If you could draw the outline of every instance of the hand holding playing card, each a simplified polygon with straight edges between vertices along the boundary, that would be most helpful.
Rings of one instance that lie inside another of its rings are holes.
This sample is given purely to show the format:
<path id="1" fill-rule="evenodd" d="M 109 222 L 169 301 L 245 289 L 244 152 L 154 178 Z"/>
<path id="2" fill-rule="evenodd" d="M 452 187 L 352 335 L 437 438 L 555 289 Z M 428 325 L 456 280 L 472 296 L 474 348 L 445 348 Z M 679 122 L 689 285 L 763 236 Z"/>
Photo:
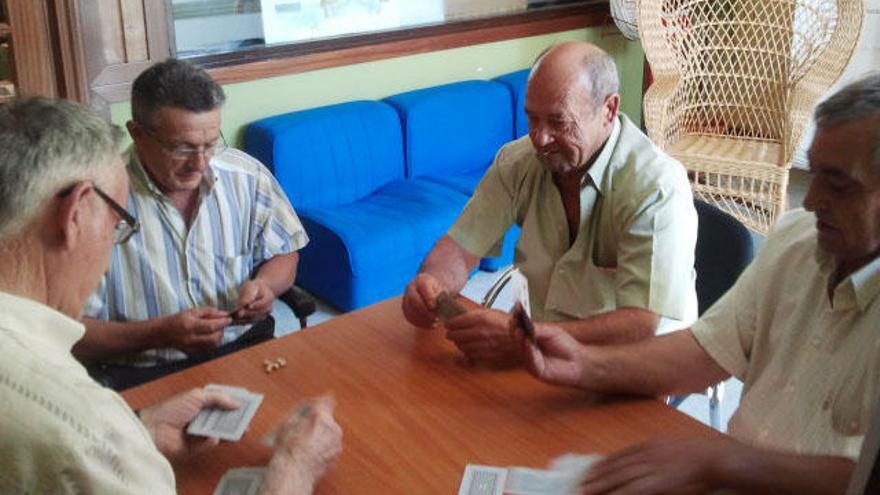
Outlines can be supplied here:
<path id="1" fill-rule="evenodd" d="M 276 437 L 275 452 L 269 465 L 265 488 L 266 493 L 310 494 L 314 486 L 332 465 L 342 449 L 342 430 L 332 417 L 336 402 L 330 397 L 324 396 L 303 403 L 293 411 L 281 426 Z"/>
<path id="2" fill-rule="evenodd" d="M 140 410 L 140 417 L 151 436 L 159 451 L 169 459 L 178 459 L 197 454 L 219 443 L 216 438 L 198 438 L 187 435 L 184 428 L 205 408 L 217 408 L 227 410 L 233 410 L 239 407 L 238 402 L 228 394 L 220 390 L 212 390 L 204 388 L 197 388 L 174 396 L 153 406 Z"/>

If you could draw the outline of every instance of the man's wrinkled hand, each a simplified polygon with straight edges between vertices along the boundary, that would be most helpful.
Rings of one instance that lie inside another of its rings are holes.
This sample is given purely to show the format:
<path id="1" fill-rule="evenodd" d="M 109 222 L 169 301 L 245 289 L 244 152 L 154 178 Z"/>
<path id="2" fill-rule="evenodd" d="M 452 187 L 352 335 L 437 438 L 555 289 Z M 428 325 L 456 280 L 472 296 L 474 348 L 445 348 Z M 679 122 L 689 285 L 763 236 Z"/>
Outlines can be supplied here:
<path id="1" fill-rule="evenodd" d="M 219 408 L 229 410 L 237 409 L 239 405 L 235 399 L 224 392 L 219 390 L 209 390 L 202 388 L 197 388 L 174 396 L 153 406 L 140 410 L 140 417 L 159 451 L 170 460 L 178 460 L 196 455 L 218 444 L 218 439 L 189 436 L 185 431 L 187 426 L 198 414 L 204 408 Z"/>
<path id="2" fill-rule="evenodd" d="M 685 495 L 706 493 L 719 487 L 715 481 L 716 465 L 718 461 L 730 462 L 738 456 L 749 455 L 749 448 L 731 438 L 695 439 L 665 439 L 639 444 L 609 456 L 593 468 L 582 486 L 582 494 L 587 495 L 614 494 L 678 494 Z"/>
<path id="3" fill-rule="evenodd" d="M 509 329 L 512 319 L 509 314 L 494 309 L 481 309 L 471 311 L 448 320 L 443 324 L 447 329 L 446 338 L 454 343 L 459 350 L 472 362 L 480 362 L 492 364 L 502 364 L 516 362 L 520 355 L 516 341 L 511 337 Z"/>
<path id="4" fill-rule="evenodd" d="M 424 328 L 428 328 L 432 326 L 436 320 L 436 301 L 437 297 L 444 289 L 438 280 L 432 276 L 426 273 L 420 273 L 407 285 L 402 302 L 402 308 L 405 318 L 411 323 L 416 326 Z"/>
<path id="5" fill-rule="evenodd" d="M 217 347 L 222 341 L 224 328 L 232 323 L 232 319 L 227 312 L 209 307 L 186 310 L 166 317 L 162 321 L 162 332 L 166 343 L 165 346 L 179 349 L 189 355 L 201 354 Z"/>
<path id="6" fill-rule="evenodd" d="M 242 324 L 247 323 L 254 323 L 265 319 L 271 311 L 273 302 L 275 298 L 275 294 L 269 285 L 259 279 L 252 279 L 242 284 L 239 288 L 239 296 L 236 305 L 236 309 L 231 313 L 236 323 Z"/>
<path id="7" fill-rule="evenodd" d="M 583 345 L 562 328 L 551 324 L 541 323 L 535 323 L 535 341 L 528 340 L 512 317 L 509 322 L 509 334 L 519 348 L 520 356 L 530 373 L 545 382 L 554 384 L 572 386 L 579 386 L 584 372 L 584 366 L 582 357 Z"/>
<path id="8" fill-rule="evenodd" d="M 325 396 L 302 403 L 290 414 L 278 431 L 274 454 L 270 462 L 264 493 L 310 494 L 315 485 L 332 466 L 342 450 L 342 430 L 333 418 L 335 403 L 333 399 Z"/>

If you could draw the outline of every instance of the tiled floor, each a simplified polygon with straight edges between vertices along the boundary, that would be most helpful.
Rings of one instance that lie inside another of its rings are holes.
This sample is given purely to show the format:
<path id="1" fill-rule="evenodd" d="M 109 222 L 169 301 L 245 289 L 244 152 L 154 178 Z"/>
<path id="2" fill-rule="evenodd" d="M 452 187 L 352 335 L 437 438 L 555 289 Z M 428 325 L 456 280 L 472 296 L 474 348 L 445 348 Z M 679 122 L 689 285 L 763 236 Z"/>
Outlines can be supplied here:
<path id="1" fill-rule="evenodd" d="M 721 405 L 721 430 L 726 431 L 727 423 L 738 405 L 743 383 L 735 379 L 730 379 L 725 384 L 725 390 Z M 474 300 L 479 301 L 501 272 L 491 273 L 481 271 L 474 275 L 461 293 Z M 709 415 L 708 396 L 696 394 L 690 396 L 679 406 L 680 410 L 704 423 L 709 425 Z M 808 184 L 809 176 L 805 171 L 796 169 L 791 172 L 789 188 L 789 206 L 792 208 L 801 206 Z M 299 324 L 288 307 L 276 301 L 273 311 L 279 329 L 299 329 Z M 339 314 L 337 310 L 319 301 L 317 312 L 309 318 L 309 325 L 313 326 L 330 319 Z M 496 301 L 494 308 L 509 310 L 513 303 L 509 290 L 504 290 Z M 763 241 L 763 237 L 757 234 L 753 237 L 758 248 Z"/>

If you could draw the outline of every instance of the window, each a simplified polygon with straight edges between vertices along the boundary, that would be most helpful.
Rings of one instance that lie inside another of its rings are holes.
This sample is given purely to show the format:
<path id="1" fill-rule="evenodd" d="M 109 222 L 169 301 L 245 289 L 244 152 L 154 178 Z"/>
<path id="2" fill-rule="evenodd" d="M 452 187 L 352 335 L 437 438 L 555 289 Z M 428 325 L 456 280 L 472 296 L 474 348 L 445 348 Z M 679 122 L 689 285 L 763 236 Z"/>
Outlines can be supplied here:
<path id="1" fill-rule="evenodd" d="M 233 64 L 245 59 L 266 58 L 270 50 L 287 46 L 286 52 L 293 50 L 292 45 L 306 45 L 302 50 L 315 51 L 314 42 L 329 42 L 337 48 L 347 40 L 363 45 L 366 35 L 379 35 L 489 17 L 506 16 L 555 9 L 562 5 L 605 3 L 594 0 L 450 0 L 171 0 L 171 16 L 173 20 L 173 38 L 177 56 L 183 58 L 200 57 L 200 62 L 208 66 Z"/>

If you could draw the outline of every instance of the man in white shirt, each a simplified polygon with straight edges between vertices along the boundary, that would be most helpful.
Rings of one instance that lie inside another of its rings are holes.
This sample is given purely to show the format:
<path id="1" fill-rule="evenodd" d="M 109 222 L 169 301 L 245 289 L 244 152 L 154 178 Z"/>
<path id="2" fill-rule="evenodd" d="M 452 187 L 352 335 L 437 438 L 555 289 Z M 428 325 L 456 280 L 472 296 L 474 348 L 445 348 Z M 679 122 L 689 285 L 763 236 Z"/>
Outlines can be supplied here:
<path id="1" fill-rule="evenodd" d="M 662 441 L 639 445 L 609 457 L 592 471 L 583 493 L 702 493 L 714 489 L 730 489 L 745 493 L 844 493 L 880 391 L 880 246 L 880 73 L 846 86 L 816 108 L 817 133 L 808 152 L 812 180 L 804 204 L 811 213 L 798 209 L 781 218 L 759 254 L 733 287 L 690 329 L 628 346 L 601 348 L 580 345 L 557 327 L 539 326 L 536 345 L 526 341 L 514 326 L 510 330 L 521 343 L 529 369 L 544 381 L 578 387 L 597 393 L 677 395 L 699 391 L 733 375 L 745 382 L 741 403 L 729 425 L 730 436 L 709 440 Z"/>
<path id="2" fill-rule="evenodd" d="M 217 440 L 191 437 L 184 432 L 187 424 L 205 407 L 233 409 L 239 406 L 225 393 L 197 388 L 140 411 L 137 416 L 118 394 L 95 383 L 71 353 L 71 346 L 83 336 L 85 328 L 78 320 L 84 300 L 93 292 L 109 263 L 111 245 L 125 243 L 138 228 L 138 222 L 120 204 L 127 197 L 128 179 L 117 151 L 117 136 L 105 121 L 75 103 L 38 97 L 0 105 L 0 265 L 0 489 L 0 493 L 71 493 L 114 494 L 175 493 L 175 481 L 169 460 L 196 455 L 217 444 Z M 318 399 L 304 416 L 297 412 L 281 427 L 280 442 L 270 462 L 265 493 L 308 494 L 341 449 L 339 426 L 333 420 L 331 402 Z"/>

